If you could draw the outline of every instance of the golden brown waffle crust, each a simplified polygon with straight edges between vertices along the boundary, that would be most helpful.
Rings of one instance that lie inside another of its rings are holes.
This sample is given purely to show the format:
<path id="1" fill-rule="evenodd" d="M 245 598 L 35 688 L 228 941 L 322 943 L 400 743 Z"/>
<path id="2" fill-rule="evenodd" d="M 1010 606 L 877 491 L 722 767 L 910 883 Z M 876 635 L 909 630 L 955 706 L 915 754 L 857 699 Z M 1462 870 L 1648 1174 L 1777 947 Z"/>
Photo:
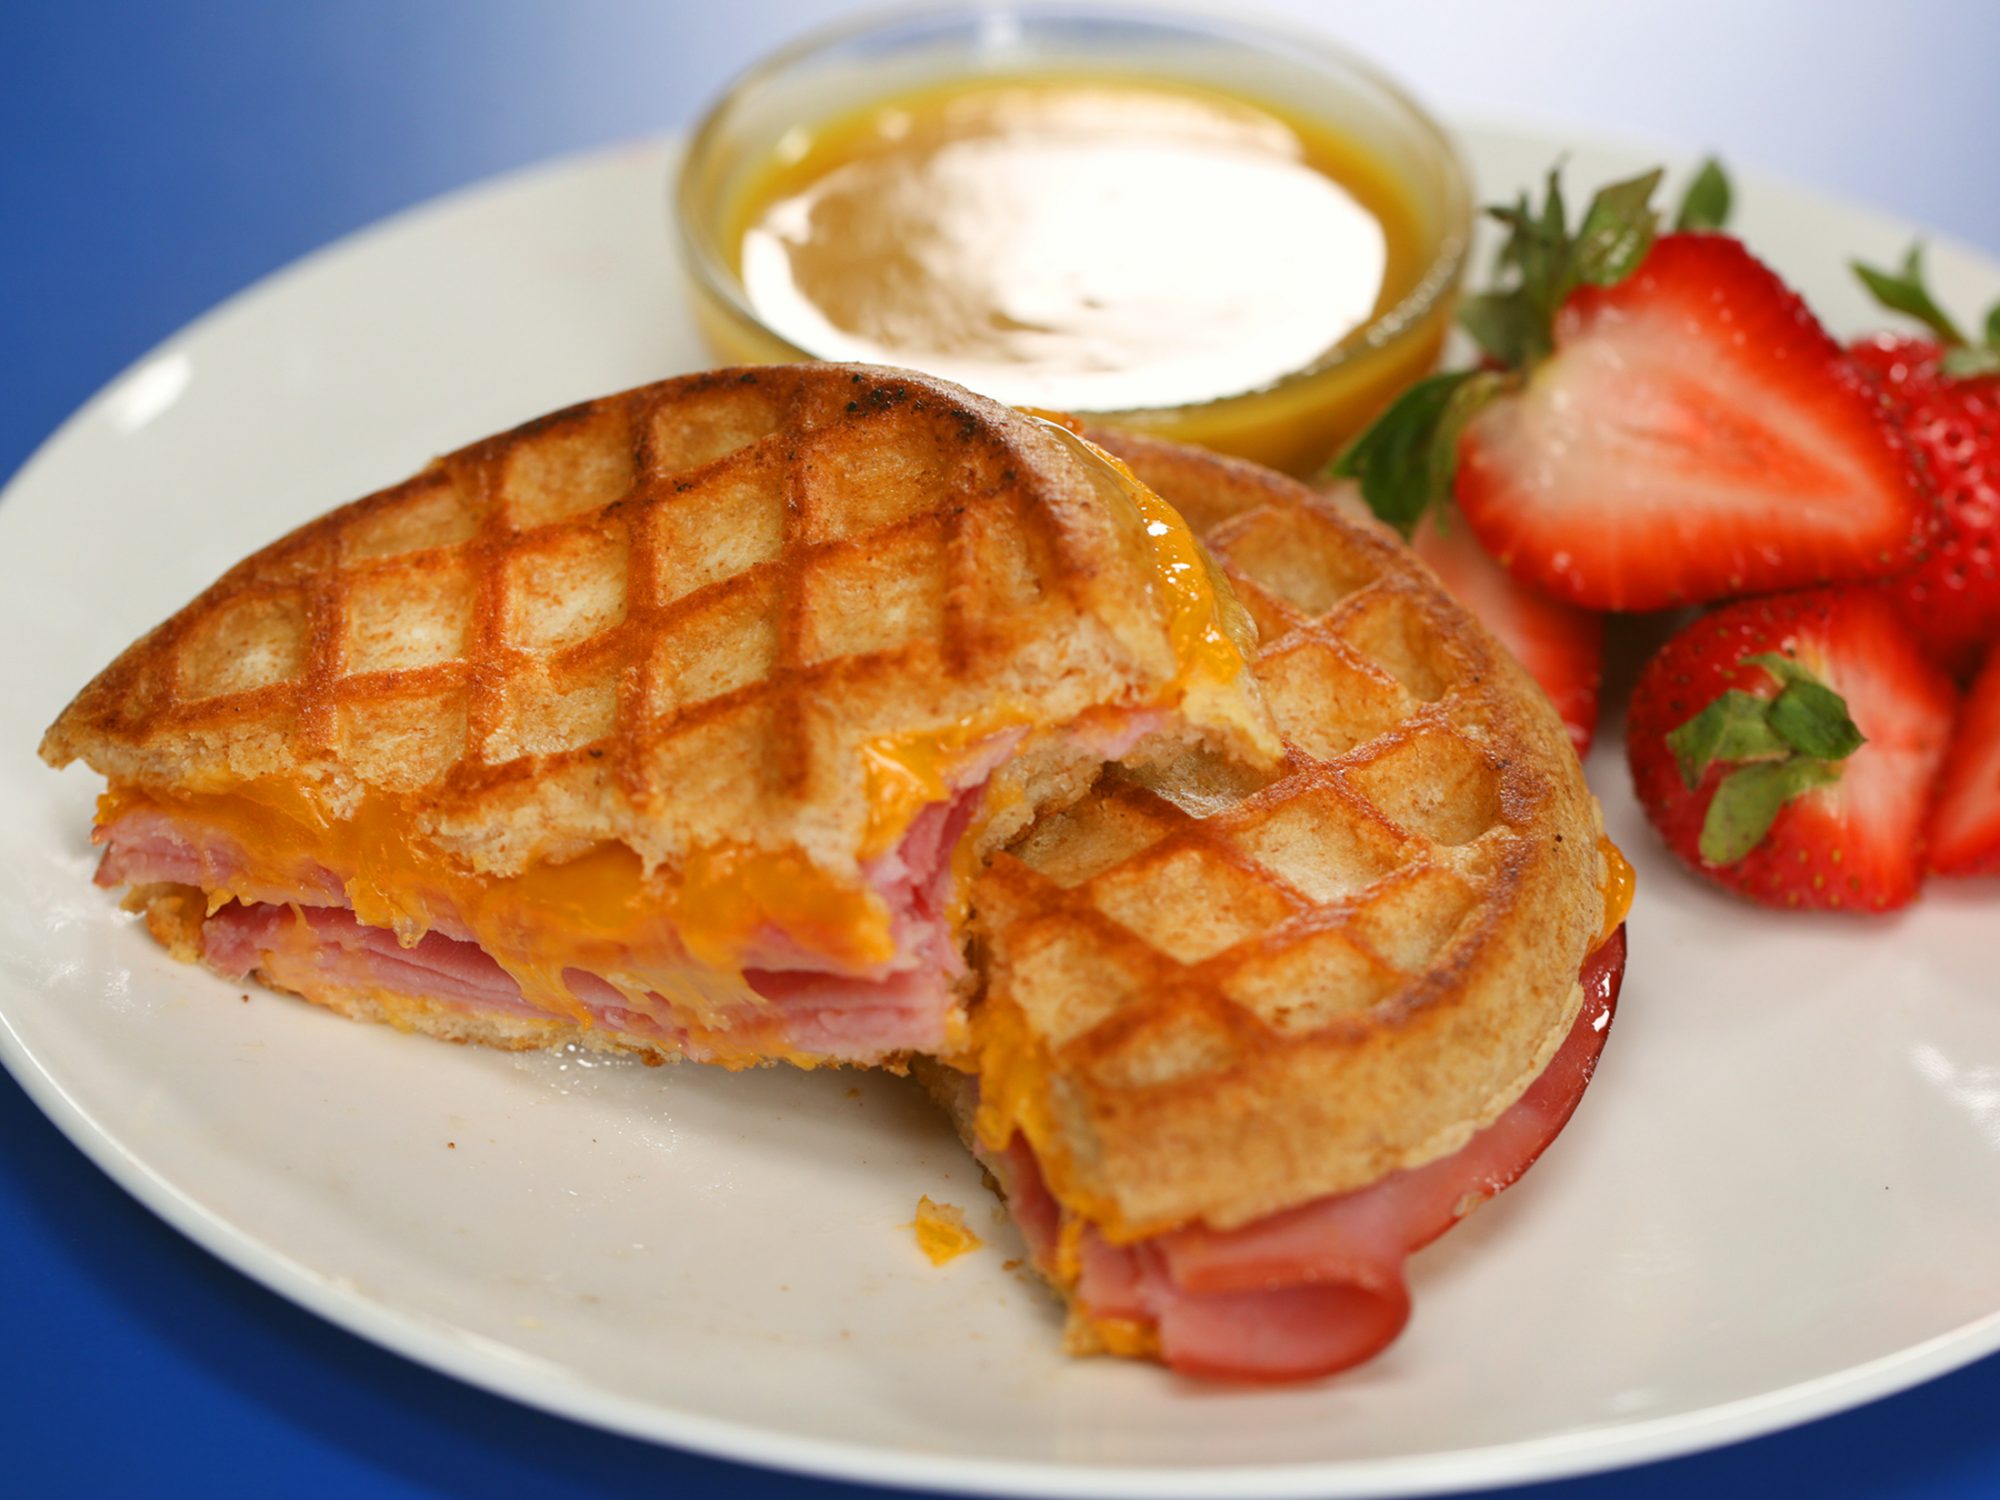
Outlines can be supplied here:
<path id="1" fill-rule="evenodd" d="M 650 869 L 717 844 L 801 852 L 825 870 L 851 875 L 871 836 L 863 747 L 1012 704 L 1018 727 L 1057 726 L 1094 707 L 1155 704 L 1179 665 L 1138 522 L 1107 507 L 1101 482 L 1045 424 L 918 373 L 859 366 L 803 365 L 717 371 L 668 381 L 565 409 L 452 453 L 405 482 L 342 507 L 263 548 L 118 657 L 56 719 L 40 750 L 56 766 L 78 758 L 127 788 L 215 792 L 267 777 L 311 788 L 332 817 L 345 817 L 371 793 L 394 797 L 424 839 L 478 874 L 505 876 L 612 840 L 631 846 Z"/>
<path id="2" fill-rule="evenodd" d="M 1265 469 L 1154 439 L 1104 431 L 1090 434 L 1185 514 L 1220 561 L 1263 633 L 1256 669 L 1289 748 L 1285 770 L 1262 785 L 1196 759 L 1108 778 L 1077 807 L 1046 819 L 990 867 L 974 894 L 988 970 L 981 1034 L 1010 1011 L 1033 1037 L 1026 1107 L 998 1107 L 1011 1064 L 989 1047 L 981 1080 L 988 1127 L 1009 1119 L 1026 1130 L 1059 1199 L 1120 1241 L 1196 1221 L 1227 1229 L 1451 1153 L 1519 1097 L 1560 1046 L 1580 1006 L 1579 970 L 1604 921 L 1599 812 L 1556 714 L 1529 678 L 1389 531 L 1346 515 L 1305 487 Z"/>
<path id="3" fill-rule="evenodd" d="M 586 1027 L 561 1019 L 475 1012 L 418 996 L 315 982 L 309 989 L 291 989 L 261 970 L 254 971 L 260 983 L 297 996 L 347 1019 L 386 1025 L 402 1032 L 456 1044 L 481 1046 L 504 1051 L 550 1050 L 568 1047 L 595 1054 L 637 1057 L 649 1066 L 681 1061 L 681 1053 L 670 1044 L 601 1026 Z"/>

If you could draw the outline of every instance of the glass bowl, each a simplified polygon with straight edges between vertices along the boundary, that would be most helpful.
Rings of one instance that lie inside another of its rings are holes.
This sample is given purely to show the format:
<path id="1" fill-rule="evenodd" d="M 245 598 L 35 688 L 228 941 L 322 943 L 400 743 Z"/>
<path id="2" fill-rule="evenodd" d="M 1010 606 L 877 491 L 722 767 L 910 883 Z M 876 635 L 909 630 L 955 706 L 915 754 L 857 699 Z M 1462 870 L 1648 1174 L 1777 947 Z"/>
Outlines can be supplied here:
<path id="1" fill-rule="evenodd" d="M 737 78 L 701 120 L 682 159 L 673 199 L 693 306 L 702 334 L 722 363 L 761 363 L 827 357 L 793 343 L 764 323 L 746 295 L 737 269 L 744 195 L 772 161 L 818 124 L 850 116 L 880 100 L 962 80 L 1085 74 L 1093 78 L 1185 83 L 1267 104 L 1356 143 L 1399 180 L 1407 200 L 1419 274 L 1407 292 L 1306 365 L 1263 386 L 1189 404 L 1077 413 L 1305 473 L 1322 463 L 1397 392 L 1432 368 L 1448 329 L 1470 239 L 1471 205 L 1465 174 L 1447 134 L 1407 94 L 1371 66 L 1318 38 L 1212 16 L 1137 12 L 1085 5 L 969 5 L 872 16 L 812 35 L 781 50 Z"/>

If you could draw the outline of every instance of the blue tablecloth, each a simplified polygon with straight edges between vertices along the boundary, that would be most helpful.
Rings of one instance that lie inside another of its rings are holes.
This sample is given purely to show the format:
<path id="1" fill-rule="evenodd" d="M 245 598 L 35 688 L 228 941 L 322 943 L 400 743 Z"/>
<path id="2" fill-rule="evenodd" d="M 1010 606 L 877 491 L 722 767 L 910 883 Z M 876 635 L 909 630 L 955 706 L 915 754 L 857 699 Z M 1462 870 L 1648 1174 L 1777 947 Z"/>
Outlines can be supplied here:
<path id="1" fill-rule="evenodd" d="M 662 5 L 511 0 L 311 0 L 69 6 L 12 0 L 0 41 L 0 474 L 12 473 L 66 414 L 153 343 L 251 280 L 338 235 L 450 187 L 556 152 L 683 125 L 724 76 L 837 3 Z M 843 1488 L 740 1468 L 608 1436 L 477 1393 L 327 1326 L 225 1268 L 132 1203 L 65 1141 L 9 1080 L 0 1080 L 0 1494 L 207 1493 L 430 1495 L 806 1494 Z M 1473 106 L 1668 134 L 1880 202 L 1991 245 L 2000 243 L 2000 200 L 1980 195 L 2000 121 L 1988 68 L 2000 49 L 1996 11 L 1968 3 L 1949 13 L 1977 35 L 1953 42 L 1937 20 L 1837 5 L 1591 7 L 1527 0 L 1501 8 L 1534 58 L 1465 73 Z M 1926 1497 L 2000 1493 L 2000 1358 L 1858 1412 L 1705 1456 L 1549 1487 L 1547 1493 L 1627 1499 L 1697 1492 Z M 1361 40 L 1452 105 L 1461 60 L 1428 41 L 1447 5 L 1423 2 L 1348 17 Z M 1745 83 L 1762 64 L 1730 53 L 1750 33 L 1782 32 L 1789 17 L 1827 77 L 1824 123 L 1797 120 L 1813 90 L 1800 84 L 1788 113 Z M 1858 86 L 1919 58 L 1931 73 L 1919 95 L 1896 106 L 1900 138 L 1866 109 Z M 1539 80 L 1589 65 L 1591 77 L 1557 109 Z M 1685 94 L 1710 92 L 1717 112 L 1689 115 Z M 1661 56 L 1663 27 L 1690 42 Z M 1848 141 L 1891 135 L 1874 155 Z M 1952 141 L 1922 145 L 1933 125 Z"/>

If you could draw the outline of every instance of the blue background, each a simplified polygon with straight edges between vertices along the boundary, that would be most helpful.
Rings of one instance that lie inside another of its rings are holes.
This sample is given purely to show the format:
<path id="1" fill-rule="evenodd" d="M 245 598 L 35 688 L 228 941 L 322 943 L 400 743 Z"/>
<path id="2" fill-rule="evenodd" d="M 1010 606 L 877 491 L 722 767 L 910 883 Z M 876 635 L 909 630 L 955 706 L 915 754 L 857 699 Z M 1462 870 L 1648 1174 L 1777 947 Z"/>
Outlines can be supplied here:
<path id="1" fill-rule="evenodd" d="M 314 0 L 74 5 L 0 0 L 0 474 L 11 474 L 67 413 L 151 345 L 218 300 L 326 241 L 446 189 L 556 153 L 686 125 L 725 77 L 789 34 L 852 6 L 763 0 L 647 5 L 634 0 Z M 124 1197 L 50 1126 L 10 1081 L 0 1079 L 0 1494 L 254 1492 L 311 1495 L 837 1494 L 848 1488 L 762 1473 L 609 1437 L 472 1391 L 326 1326 L 213 1261 Z M 1408 0 L 1395 5 L 1275 4 L 1373 54 L 1450 112 L 1726 150 L 1731 161 L 1879 205 L 2000 252 L 2000 195 L 1991 191 L 2000 127 L 2000 8 L 1980 0 L 1907 4 Z M 1519 1493 L 1633 1499 L 1694 1491 L 1884 1497 L 2000 1494 L 2000 1357 L 1864 1410 L 1709 1455 Z"/>

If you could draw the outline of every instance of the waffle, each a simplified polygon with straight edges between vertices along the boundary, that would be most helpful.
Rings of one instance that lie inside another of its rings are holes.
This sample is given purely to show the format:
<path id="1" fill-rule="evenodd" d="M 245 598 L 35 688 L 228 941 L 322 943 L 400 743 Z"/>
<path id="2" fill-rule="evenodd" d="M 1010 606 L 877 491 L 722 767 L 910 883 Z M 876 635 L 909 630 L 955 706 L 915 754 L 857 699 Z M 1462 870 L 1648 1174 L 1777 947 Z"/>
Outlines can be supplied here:
<path id="1" fill-rule="evenodd" d="M 694 375 L 572 407 L 447 456 L 406 482 L 336 510 L 259 551 L 124 653 L 62 712 L 41 747 L 55 766 L 80 757 L 113 781 L 113 797 L 225 818 L 236 845 L 295 844 L 294 868 L 223 881 L 223 894 L 280 902 L 330 870 L 366 924 L 395 927 L 406 942 L 438 927 L 480 930 L 468 884 L 589 867 L 628 906 L 661 888 L 679 940 L 696 961 L 726 969 L 770 926 L 802 925 L 805 943 L 850 969 L 881 968 L 894 934 L 869 877 L 916 817 L 996 757 L 1022 768 L 980 828 L 1001 839 L 1056 793 L 1073 795 L 1133 722 L 1247 762 L 1272 761 L 1279 745 L 1241 656 L 1234 602 L 1171 573 L 1148 503 L 1063 431 L 927 377 L 860 366 L 800 365 Z M 585 1026 L 591 1019 L 560 996 L 559 970 L 540 998 Z M 513 934 L 525 962 L 536 938 Z"/>
<path id="2" fill-rule="evenodd" d="M 1057 1200 L 1118 1244 L 1196 1221 L 1222 1231 L 1452 1153 L 1524 1092 L 1565 1038 L 1580 1006 L 1579 966 L 1607 923 L 1600 817 L 1557 716 L 1525 674 L 1393 537 L 1276 474 L 1171 444 L 1108 432 L 1093 435 L 1185 514 L 1209 545 L 1261 630 L 1255 671 L 1287 743 L 1282 769 L 1259 775 L 1203 752 L 1170 752 L 1111 771 L 1083 801 L 1045 818 L 990 864 L 973 889 L 987 989 L 974 1018 L 978 1140 L 992 1152 L 1025 1135 Z"/>

